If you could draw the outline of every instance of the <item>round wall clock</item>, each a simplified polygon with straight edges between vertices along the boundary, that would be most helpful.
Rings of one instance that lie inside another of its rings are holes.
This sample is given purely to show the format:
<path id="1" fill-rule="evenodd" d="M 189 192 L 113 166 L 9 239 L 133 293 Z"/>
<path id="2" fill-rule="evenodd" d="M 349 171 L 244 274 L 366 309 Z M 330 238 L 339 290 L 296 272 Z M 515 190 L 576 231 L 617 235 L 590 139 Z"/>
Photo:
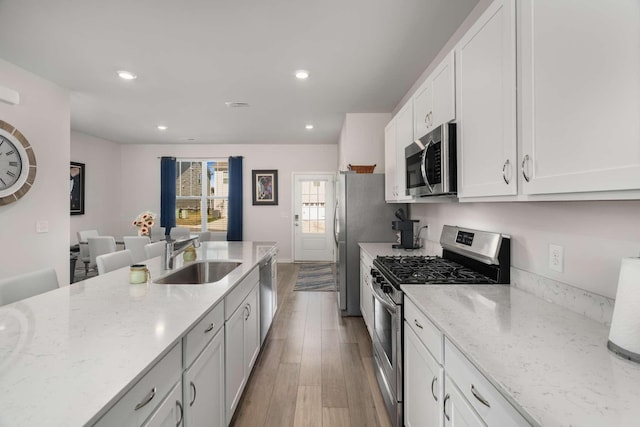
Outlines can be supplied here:
<path id="1" fill-rule="evenodd" d="M 31 187 L 35 179 L 36 173 L 36 159 L 33 150 L 28 141 L 20 131 L 8 123 L 0 120 L 0 205 L 5 205 L 16 201 L 27 193 Z"/>

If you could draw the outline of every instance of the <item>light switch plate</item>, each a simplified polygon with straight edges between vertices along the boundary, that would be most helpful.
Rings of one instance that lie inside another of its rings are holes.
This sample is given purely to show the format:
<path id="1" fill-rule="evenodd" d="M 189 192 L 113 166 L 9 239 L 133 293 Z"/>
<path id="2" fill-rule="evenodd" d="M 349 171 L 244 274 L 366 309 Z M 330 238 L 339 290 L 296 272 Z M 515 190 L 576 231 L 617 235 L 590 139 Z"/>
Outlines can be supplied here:
<path id="1" fill-rule="evenodd" d="M 38 220 L 36 223 L 36 229 L 37 233 L 47 233 L 49 230 L 48 225 L 48 221 L 44 220 Z"/>

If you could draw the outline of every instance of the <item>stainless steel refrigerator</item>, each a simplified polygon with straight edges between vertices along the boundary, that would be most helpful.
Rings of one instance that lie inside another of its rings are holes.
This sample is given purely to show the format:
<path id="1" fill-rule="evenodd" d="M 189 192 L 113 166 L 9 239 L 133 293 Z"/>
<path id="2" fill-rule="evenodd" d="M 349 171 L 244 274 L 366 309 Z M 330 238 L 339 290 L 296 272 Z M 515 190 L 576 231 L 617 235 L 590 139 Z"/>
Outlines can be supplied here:
<path id="1" fill-rule="evenodd" d="M 396 241 L 396 235 L 392 228 L 392 222 L 395 218 L 394 214 L 397 209 L 407 205 L 394 203 L 386 204 L 384 194 L 384 174 L 359 174 L 351 172 L 340 172 L 337 177 L 336 184 L 336 199 L 334 223 L 334 234 L 337 251 L 338 306 L 343 316 L 360 316 L 360 251 L 358 243 L 363 242 L 387 242 L 392 243 Z"/>

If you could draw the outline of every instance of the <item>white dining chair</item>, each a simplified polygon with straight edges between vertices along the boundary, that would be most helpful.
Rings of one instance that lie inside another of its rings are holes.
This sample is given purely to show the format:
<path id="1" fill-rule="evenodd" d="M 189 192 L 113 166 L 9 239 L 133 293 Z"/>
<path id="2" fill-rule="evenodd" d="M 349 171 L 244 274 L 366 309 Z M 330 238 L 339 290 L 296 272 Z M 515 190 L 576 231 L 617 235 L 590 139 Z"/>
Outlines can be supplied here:
<path id="1" fill-rule="evenodd" d="M 171 229 L 170 234 L 171 238 L 174 240 L 178 240 L 188 238 L 186 239 L 190 238 L 190 234 L 191 230 L 189 228 L 185 227 L 176 227 Z"/>
<path id="2" fill-rule="evenodd" d="M 159 241 L 157 242 L 156 242 L 145 245 L 145 250 L 147 259 L 153 258 L 164 255 L 165 246 L 166 242 L 164 241 Z"/>
<path id="3" fill-rule="evenodd" d="M 97 256 L 96 259 L 98 274 L 101 275 L 120 268 L 134 264 L 132 253 L 129 249 L 113 252 Z"/>
<path id="4" fill-rule="evenodd" d="M 59 288 L 56 271 L 51 268 L 41 270 L 30 272 L 0 280 L 0 306 L 12 303 L 21 300 L 46 292 Z"/>
<path id="5" fill-rule="evenodd" d="M 116 245 L 114 237 L 110 236 L 99 236 L 95 237 L 91 237 L 87 238 L 89 249 L 90 256 L 90 260 L 89 267 L 94 268 L 96 267 L 96 257 L 104 254 L 111 253 L 116 251 Z"/>
<path id="6" fill-rule="evenodd" d="M 145 246 L 150 243 L 150 238 L 147 236 L 123 236 L 124 246 L 126 250 L 130 250 L 133 258 L 133 263 L 137 263 L 143 261 L 147 258 L 145 250 Z"/>
<path id="7" fill-rule="evenodd" d="M 85 267 L 85 278 L 87 277 L 91 261 L 90 256 L 89 248 L 87 240 L 90 237 L 95 237 L 99 236 L 98 230 L 83 230 L 77 231 L 77 235 L 79 250 L 78 259 L 84 263 Z"/>

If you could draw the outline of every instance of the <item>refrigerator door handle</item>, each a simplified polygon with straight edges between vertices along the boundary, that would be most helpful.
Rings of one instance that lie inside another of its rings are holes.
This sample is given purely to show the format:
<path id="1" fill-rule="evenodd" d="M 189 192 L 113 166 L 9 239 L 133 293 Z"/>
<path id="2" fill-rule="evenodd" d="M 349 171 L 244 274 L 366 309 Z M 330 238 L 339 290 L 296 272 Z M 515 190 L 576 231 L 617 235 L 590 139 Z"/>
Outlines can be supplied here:
<path id="1" fill-rule="evenodd" d="M 338 219 L 337 215 L 338 205 L 338 200 L 336 200 L 334 208 L 334 229 L 333 231 L 335 244 L 338 245 L 339 242 L 338 237 Z"/>

